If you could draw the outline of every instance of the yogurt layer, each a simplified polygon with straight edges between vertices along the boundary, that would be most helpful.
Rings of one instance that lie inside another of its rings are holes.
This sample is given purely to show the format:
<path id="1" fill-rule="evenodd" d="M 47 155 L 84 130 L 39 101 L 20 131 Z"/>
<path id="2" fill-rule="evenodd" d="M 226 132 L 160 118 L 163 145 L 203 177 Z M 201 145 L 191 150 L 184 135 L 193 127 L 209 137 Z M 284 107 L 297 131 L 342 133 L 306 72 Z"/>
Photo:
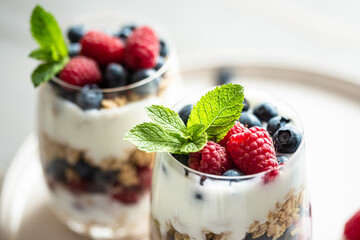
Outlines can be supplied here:
<path id="1" fill-rule="evenodd" d="M 86 151 L 88 156 L 97 164 L 103 159 L 108 157 L 127 158 L 130 153 L 136 147 L 129 142 L 123 140 L 124 135 L 133 127 L 136 125 L 149 120 L 144 108 L 152 104 L 159 104 L 161 99 L 154 97 L 148 98 L 134 102 L 118 108 L 104 109 L 99 110 L 95 109 L 85 111 L 81 109 L 75 104 L 56 95 L 52 88 L 48 83 L 41 87 L 39 94 L 39 105 L 38 116 L 39 130 L 45 133 L 51 138 L 60 142 L 68 144 L 75 148 Z"/>

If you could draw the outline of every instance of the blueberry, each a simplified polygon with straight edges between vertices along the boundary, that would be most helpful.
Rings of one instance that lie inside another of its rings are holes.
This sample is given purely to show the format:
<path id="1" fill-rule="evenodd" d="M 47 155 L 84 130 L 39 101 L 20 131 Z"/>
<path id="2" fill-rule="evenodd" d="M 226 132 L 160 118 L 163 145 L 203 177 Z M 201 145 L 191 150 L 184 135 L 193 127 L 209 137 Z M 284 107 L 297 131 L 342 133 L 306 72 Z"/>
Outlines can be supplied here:
<path id="1" fill-rule="evenodd" d="M 99 89 L 96 84 L 90 84 L 84 86 L 81 91 L 76 97 L 76 102 L 80 108 L 81 107 L 84 110 L 95 109 L 99 109 L 101 105 L 101 102 L 103 98 L 103 95 L 101 91 L 95 91 Z"/>
<path id="2" fill-rule="evenodd" d="M 160 57 L 160 55 L 157 59 L 157 62 L 154 68 L 155 70 L 159 70 L 165 63 L 165 61 L 164 57 Z"/>
<path id="3" fill-rule="evenodd" d="M 85 35 L 86 31 L 86 29 L 81 25 L 73 25 L 68 29 L 67 36 L 70 41 L 70 42 L 75 43 L 75 42 L 79 42 L 81 38 Z"/>
<path id="4" fill-rule="evenodd" d="M 134 91 L 141 95 L 154 94 L 157 92 L 159 86 L 160 80 L 159 78 L 156 78 L 147 83 L 138 87 L 134 88 Z M 144 79 L 154 75 L 156 73 L 154 69 L 144 69 L 136 72 L 131 76 L 131 84 L 134 83 L 138 82 Z"/>
<path id="5" fill-rule="evenodd" d="M 254 115 L 255 115 L 262 121 L 267 122 L 272 118 L 276 116 L 277 116 L 278 112 L 277 113 L 277 108 L 273 105 L 269 103 L 263 103 L 261 104 L 260 104 L 254 108 Z"/>
<path id="6" fill-rule="evenodd" d="M 243 107 L 242 111 L 245 112 L 243 111 L 248 111 L 249 107 L 250 107 L 249 104 L 245 98 L 244 99 L 243 103 Z"/>
<path id="7" fill-rule="evenodd" d="M 92 176 L 93 187 L 95 191 L 105 191 L 111 187 L 116 181 L 117 175 L 118 175 L 118 171 L 103 171 L 97 168 L 95 169 L 94 170 Z"/>
<path id="8" fill-rule="evenodd" d="M 124 26 L 124 27 L 117 33 L 114 35 L 120 38 L 124 41 L 128 40 L 127 39 L 131 34 L 136 27 L 136 26 L 132 24 Z"/>
<path id="9" fill-rule="evenodd" d="M 299 131 L 295 128 L 291 126 L 287 125 L 286 125 L 282 127 L 274 134 L 273 138 L 274 146 L 277 152 L 282 153 L 293 153 L 296 151 L 300 144 L 302 137 Z"/>
<path id="10" fill-rule="evenodd" d="M 61 158 L 56 158 L 46 166 L 46 172 L 50 175 L 55 179 L 59 181 L 61 181 L 65 180 L 65 171 L 66 169 L 69 165 L 65 159 Z"/>
<path id="11" fill-rule="evenodd" d="M 127 83 L 127 72 L 124 67 L 119 64 L 115 63 L 110 63 L 106 68 L 105 73 L 104 86 L 108 88 L 118 87 L 125 86 Z"/>
<path id="12" fill-rule="evenodd" d="M 283 164 L 287 162 L 286 161 L 288 160 L 288 157 L 286 156 L 279 156 L 278 155 L 277 160 L 279 164 Z"/>
<path id="13" fill-rule="evenodd" d="M 230 83 L 233 77 L 233 73 L 230 69 L 224 68 L 225 69 L 220 69 L 217 74 L 217 84 L 220 85 L 226 84 Z"/>
<path id="14" fill-rule="evenodd" d="M 290 119 L 280 116 L 275 116 L 268 121 L 267 130 L 272 137 L 276 131 L 281 127 L 282 127 L 291 121 L 290 120 Z"/>
<path id="15" fill-rule="evenodd" d="M 188 161 L 189 155 L 185 154 L 172 154 L 173 157 L 181 163 L 186 166 L 188 166 Z"/>
<path id="16" fill-rule="evenodd" d="M 167 45 L 164 40 L 160 39 L 159 41 L 160 47 L 160 56 L 165 57 L 168 55 L 168 49 Z"/>
<path id="17" fill-rule="evenodd" d="M 69 52 L 69 56 L 72 57 L 79 55 L 80 51 L 81 51 L 81 47 L 80 43 L 72 43 L 70 44 L 69 44 L 68 48 Z"/>
<path id="18" fill-rule="evenodd" d="M 240 123 L 241 123 L 248 127 L 249 128 L 256 126 L 257 126 L 261 127 L 262 125 L 259 119 L 254 115 L 250 113 L 246 112 L 242 112 L 242 113 L 239 119 Z"/>
<path id="19" fill-rule="evenodd" d="M 244 173 L 236 169 L 231 169 L 226 171 L 221 175 L 226 176 L 233 177 L 240 176 L 246 175 Z"/>
<path id="20" fill-rule="evenodd" d="M 75 172 L 83 179 L 87 180 L 91 178 L 94 170 L 95 169 L 83 160 L 81 160 L 77 162 L 74 167 Z"/>
<path id="21" fill-rule="evenodd" d="M 189 118 L 189 116 L 193 108 L 193 104 L 189 104 L 189 105 L 184 106 L 178 113 L 180 117 L 184 123 L 186 126 Z"/>

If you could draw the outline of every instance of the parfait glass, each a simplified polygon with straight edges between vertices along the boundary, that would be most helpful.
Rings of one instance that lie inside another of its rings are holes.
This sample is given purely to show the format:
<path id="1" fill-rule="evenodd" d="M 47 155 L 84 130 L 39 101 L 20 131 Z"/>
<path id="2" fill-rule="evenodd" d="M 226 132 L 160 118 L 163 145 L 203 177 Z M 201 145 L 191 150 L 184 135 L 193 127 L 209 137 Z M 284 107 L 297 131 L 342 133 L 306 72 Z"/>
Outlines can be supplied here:
<path id="1" fill-rule="evenodd" d="M 151 26 L 162 41 L 166 43 L 167 49 L 163 65 L 159 68 L 153 70 L 153 74 L 135 83 L 121 87 L 92 89 L 88 90 L 94 99 L 101 98 L 101 103 L 97 108 L 87 109 L 80 105 L 84 89 L 67 83 L 56 77 L 41 86 L 38 95 L 38 132 L 40 153 L 44 176 L 49 191 L 51 205 L 55 213 L 69 228 L 78 233 L 95 238 L 108 239 L 135 238 L 143 238 L 147 236 L 148 230 L 150 187 L 154 154 L 148 154 L 137 150 L 135 146 L 128 142 L 123 140 L 124 135 L 135 125 L 148 120 L 144 107 L 154 104 L 161 104 L 169 100 L 173 92 L 181 82 L 179 76 L 175 49 L 166 35 L 158 26 L 133 15 L 119 13 L 86 16 L 78 19 L 73 22 L 84 25 L 87 29 L 94 29 L 109 32 L 117 30 L 126 24 L 145 25 Z"/>
<path id="2" fill-rule="evenodd" d="M 301 142 L 295 153 L 287 154 L 277 153 L 277 158 L 286 157 L 286 163 L 280 166 L 279 174 L 270 181 L 265 181 L 272 172 L 263 172 L 251 175 L 235 176 L 220 176 L 203 173 L 192 169 L 187 166 L 187 159 L 168 153 L 157 153 L 155 161 L 152 184 L 151 207 L 151 240 L 180 239 L 196 239 L 217 240 L 224 239 L 249 240 L 256 239 L 260 240 L 271 239 L 292 240 L 299 239 L 311 239 L 311 210 L 308 192 L 307 182 L 304 134 L 299 118 L 292 108 L 288 106 L 285 102 L 256 89 L 245 88 L 245 98 L 252 107 L 262 102 L 270 102 L 276 106 L 280 115 L 291 119 L 291 124 L 298 129 L 302 136 Z M 196 103 L 199 98 L 200 94 L 184 99 L 173 107 L 174 111 L 179 111 L 183 106 Z M 248 111 L 252 111 L 251 107 Z"/>

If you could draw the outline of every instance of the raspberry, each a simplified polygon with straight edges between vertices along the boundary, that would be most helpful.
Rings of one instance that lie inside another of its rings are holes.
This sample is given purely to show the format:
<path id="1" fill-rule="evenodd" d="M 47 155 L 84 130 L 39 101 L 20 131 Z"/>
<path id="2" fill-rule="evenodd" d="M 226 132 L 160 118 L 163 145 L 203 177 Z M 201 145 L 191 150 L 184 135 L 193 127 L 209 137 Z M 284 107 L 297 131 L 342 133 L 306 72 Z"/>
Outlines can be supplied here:
<path id="1" fill-rule="evenodd" d="M 234 135 L 234 134 L 243 132 L 248 129 L 245 126 L 239 122 L 236 122 L 234 126 L 230 129 L 225 137 L 220 141 L 219 142 L 220 145 L 225 146 L 226 146 L 227 143 L 232 135 Z"/>
<path id="2" fill-rule="evenodd" d="M 344 236 L 345 236 L 347 240 L 359 240 L 360 238 L 360 209 L 356 214 L 349 219 L 345 225 L 344 232 Z"/>
<path id="3" fill-rule="evenodd" d="M 103 66 L 113 62 L 120 63 L 123 61 L 124 57 L 125 47 L 123 42 L 120 38 L 114 37 L 98 31 L 90 31 L 85 34 L 81 40 L 81 54 L 85 56 L 89 57 L 93 59 Z"/>
<path id="4" fill-rule="evenodd" d="M 101 80 L 101 74 L 97 64 L 94 60 L 83 56 L 78 56 L 71 59 L 65 66 L 60 73 L 59 76 L 62 80 L 70 84 L 78 86 L 83 86 L 87 84 L 95 83 L 99 83 Z"/>
<path id="5" fill-rule="evenodd" d="M 137 170 L 140 181 L 140 186 L 141 184 L 142 189 L 148 189 L 151 187 L 152 169 L 150 167 L 146 167 L 147 166 L 143 167 L 139 167 Z"/>
<path id="6" fill-rule="evenodd" d="M 273 144 L 269 134 L 265 129 L 258 127 L 253 127 L 248 130 L 241 133 L 238 133 L 231 136 L 227 144 L 227 148 L 237 168 L 246 174 L 253 174 L 273 169 L 275 169 L 278 165 Z M 273 173 L 269 175 L 269 180 L 273 178 L 277 174 Z"/>
<path id="7" fill-rule="evenodd" d="M 126 204 L 131 204 L 135 203 L 139 200 L 140 194 L 139 190 L 138 190 L 135 188 L 123 188 L 120 192 L 114 193 L 112 196 L 114 199 Z"/>
<path id="8" fill-rule="evenodd" d="M 232 167 L 232 163 L 229 157 L 229 155 L 226 149 L 220 145 L 211 141 L 209 141 L 202 150 L 198 152 L 189 154 L 189 159 L 188 164 L 191 168 L 202 172 L 211 174 L 220 175 L 224 173 L 224 172 Z"/>
<path id="9" fill-rule="evenodd" d="M 153 68 L 156 64 L 157 59 L 159 55 L 160 45 L 157 37 L 154 31 L 150 27 L 144 26 L 135 29 L 129 37 L 126 42 L 125 55 L 125 62 L 128 67 L 134 69 Z"/>

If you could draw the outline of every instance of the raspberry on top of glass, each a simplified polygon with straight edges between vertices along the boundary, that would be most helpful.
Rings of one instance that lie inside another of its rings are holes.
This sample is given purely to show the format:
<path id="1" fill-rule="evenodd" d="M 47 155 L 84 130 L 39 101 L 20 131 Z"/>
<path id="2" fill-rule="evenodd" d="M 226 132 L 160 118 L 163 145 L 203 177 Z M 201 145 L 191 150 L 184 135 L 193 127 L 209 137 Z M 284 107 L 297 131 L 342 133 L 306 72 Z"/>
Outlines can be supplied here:
<path id="1" fill-rule="evenodd" d="M 36 6 L 31 17 L 31 32 L 34 38 L 39 43 L 39 48 L 30 53 L 30 57 L 41 61 L 40 65 L 33 71 L 31 78 L 35 87 L 52 79 L 56 82 L 60 78 L 63 86 L 59 91 L 61 96 L 73 102 L 85 110 L 92 109 L 107 108 L 110 103 L 101 101 L 110 97 L 99 91 L 112 88 L 129 87 L 141 85 L 137 82 L 158 74 L 154 80 L 146 84 L 132 89 L 138 95 L 138 99 L 150 94 L 157 94 L 161 89 L 161 73 L 157 74 L 158 70 L 165 64 L 169 54 L 169 50 L 165 41 L 159 38 L 155 31 L 150 26 L 137 26 L 132 24 L 123 26 L 113 33 L 109 33 L 98 30 L 90 29 L 82 25 L 73 25 L 67 31 L 68 42 L 65 40 L 53 15 L 47 12 L 40 6 Z M 74 90 L 82 88 L 82 96 L 75 96 Z"/>
<path id="2" fill-rule="evenodd" d="M 271 181 L 279 174 L 280 166 L 284 164 L 288 158 L 286 154 L 294 153 L 299 146 L 302 138 L 301 133 L 290 124 L 292 120 L 278 115 L 276 107 L 268 103 L 262 103 L 255 107 L 253 113 L 247 113 L 249 106 L 244 97 L 242 86 L 232 83 L 216 87 L 205 95 L 195 104 L 186 105 L 177 113 L 166 107 L 154 105 L 146 108 L 148 115 L 154 122 L 144 123 L 136 126 L 125 136 L 125 140 L 132 141 L 141 151 L 152 152 L 168 152 L 185 165 L 197 171 L 213 175 L 236 176 L 248 175 L 263 172 L 268 172 L 264 178 L 265 183 Z M 248 116 L 242 120 L 243 114 Z"/>

